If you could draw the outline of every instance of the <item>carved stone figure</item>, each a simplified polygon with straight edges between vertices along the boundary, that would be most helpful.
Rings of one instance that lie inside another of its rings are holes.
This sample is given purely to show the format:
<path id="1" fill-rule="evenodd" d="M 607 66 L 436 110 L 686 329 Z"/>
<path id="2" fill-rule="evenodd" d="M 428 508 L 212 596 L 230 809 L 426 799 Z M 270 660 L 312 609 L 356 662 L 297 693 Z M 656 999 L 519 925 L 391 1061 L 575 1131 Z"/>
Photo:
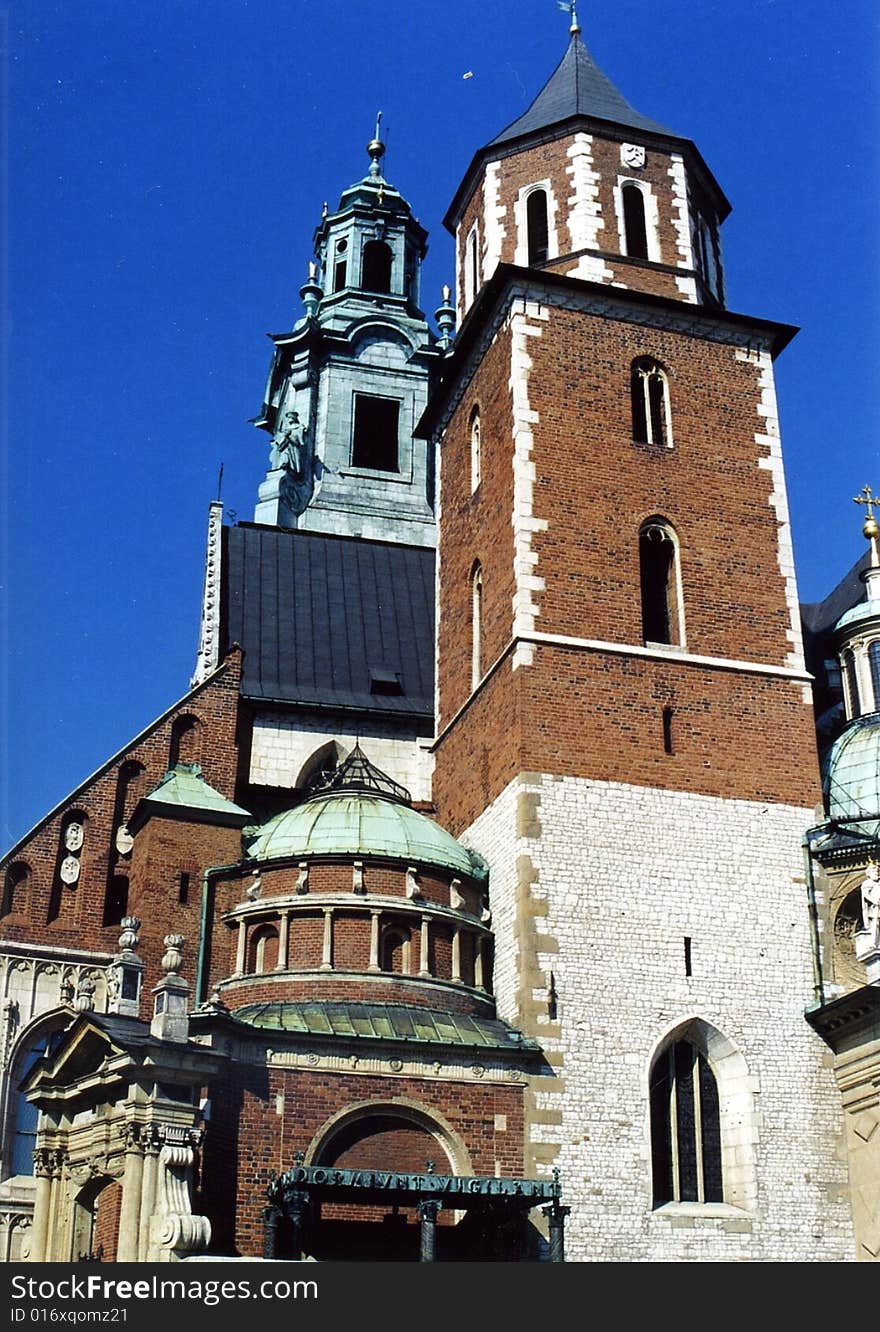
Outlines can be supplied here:
<path id="1" fill-rule="evenodd" d="M 300 422 L 298 412 L 292 409 L 285 412 L 283 425 L 276 434 L 273 440 L 271 462 L 273 469 L 283 469 L 298 478 L 302 476 L 304 471 L 305 445 L 305 429 Z"/>
<path id="2" fill-rule="evenodd" d="M 869 935 L 871 948 L 880 946 L 880 866 L 875 862 L 871 862 L 866 866 L 865 877 L 861 884 L 862 916 L 862 929 Z"/>

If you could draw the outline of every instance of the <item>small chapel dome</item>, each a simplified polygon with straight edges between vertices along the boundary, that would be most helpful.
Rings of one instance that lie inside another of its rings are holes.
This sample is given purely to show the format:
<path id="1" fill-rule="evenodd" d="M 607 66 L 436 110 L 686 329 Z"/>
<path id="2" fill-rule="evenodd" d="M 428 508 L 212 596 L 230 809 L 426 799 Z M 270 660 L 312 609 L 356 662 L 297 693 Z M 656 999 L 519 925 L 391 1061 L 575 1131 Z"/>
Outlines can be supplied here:
<path id="1" fill-rule="evenodd" d="M 301 804 L 279 814 L 258 829 L 248 851 L 250 858 L 265 861 L 289 857 L 301 860 L 330 857 L 362 859 L 381 858 L 447 870 L 473 879 L 486 880 L 489 871 L 480 854 L 466 849 L 434 820 L 410 807 L 407 792 L 372 765 L 357 745 L 326 785 Z"/>
<path id="2" fill-rule="evenodd" d="M 856 718 L 838 738 L 830 750 L 825 766 L 825 791 L 829 817 L 833 819 L 877 819 L 880 815 L 880 712 Z"/>

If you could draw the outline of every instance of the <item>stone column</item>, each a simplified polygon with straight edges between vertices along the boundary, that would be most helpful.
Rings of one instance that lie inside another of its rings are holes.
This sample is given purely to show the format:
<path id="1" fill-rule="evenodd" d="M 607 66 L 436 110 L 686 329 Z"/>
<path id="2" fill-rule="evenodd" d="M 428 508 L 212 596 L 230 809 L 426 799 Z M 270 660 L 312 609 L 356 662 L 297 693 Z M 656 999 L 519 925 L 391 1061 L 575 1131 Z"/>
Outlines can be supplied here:
<path id="1" fill-rule="evenodd" d="M 62 1180 L 63 1176 L 64 1155 L 62 1151 L 57 1150 L 51 1153 L 50 1195 L 48 1208 L 49 1226 L 45 1246 L 45 1261 L 65 1261 L 69 1256 L 62 1253 L 62 1240 L 63 1222 L 62 1218 L 63 1190 Z"/>
<path id="2" fill-rule="evenodd" d="M 289 938 L 290 914 L 285 912 L 281 914 L 280 920 L 278 954 L 278 959 L 275 970 L 284 971 L 288 969 L 289 961 Z"/>
<path id="3" fill-rule="evenodd" d="M 381 912 L 377 909 L 371 909 L 371 918 L 370 953 L 369 959 L 368 971 L 377 973 L 380 969 L 379 964 L 379 932 L 380 918 Z"/>
<path id="4" fill-rule="evenodd" d="M 426 978 L 430 977 L 430 954 L 429 950 L 430 944 L 430 917 L 424 914 L 421 918 L 420 961 L 418 976 Z"/>
<path id="5" fill-rule="evenodd" d="M 144 1156 L 139 1227 L 138 1261 L 148 1261 L 150 1242 L 150 1224 L 155 1208 L 158 1178 L 158 1159 L 160 1144 L 158 1132 L 154 1129 L 145 1131 L 144 1140 Z"/>
<path id="6" fill-rule="evenodd" d="M 452 948 L 452 974 L 451 978 L 454 983 L 461 983 L 461 927 L 457 925 L 453 929 Z"/>
<path id="7" fill-rule="evenodd" d="M 485 989 L 484 981 L 483 952 L 484 940 L 481 935 L 474 934 L 473 939 L 474 963 L 474 988 Z"/>
<path id="8" fill-rule="evenodd" d="M 125 1168 L 122 1184 L 122 1196 L 116 1262 L 137 1262 L 139 1250 L 139 1226 L 141 1214 L 142 1188 L 144 1158 L 140 1140 L 140 1132 L 137 1125 L 128 1125 L 126 1133 Z"/>
<path id="9" fill-rule="evenodd" d="M 52 1190 L 52 1172 L 51 1153 L 46 1149 L 40 1149 L 34 1153 L 36 1184 L 31 1245 L 30 1262 L 45 1262 L 49 1229 L 51 1196 Z"/>
<path id="10" fill-rule="evenodd" d="M 247 926 L 245 921 L 240 919 L 238 922 L 238 932 L 236 958 L 234 973 L 237 976 L 244 975 L 246 956 Z"/>
<path id="11" fill-rule="evenodd" d="M 333 969 L 333 908 L 324 908 L 324 926 L 321 970 L 328 971 Z"/>
<path id="12" fill-rule="evenodd" d="M 423 1199 L 419 1204 L 418 1209 L 421 1226 L 420 1243 L 420 1262 L 436 1262 L 436 1232 L 437 1220 L 441 1205 L 439 1201 L 432 1199 Z"/>

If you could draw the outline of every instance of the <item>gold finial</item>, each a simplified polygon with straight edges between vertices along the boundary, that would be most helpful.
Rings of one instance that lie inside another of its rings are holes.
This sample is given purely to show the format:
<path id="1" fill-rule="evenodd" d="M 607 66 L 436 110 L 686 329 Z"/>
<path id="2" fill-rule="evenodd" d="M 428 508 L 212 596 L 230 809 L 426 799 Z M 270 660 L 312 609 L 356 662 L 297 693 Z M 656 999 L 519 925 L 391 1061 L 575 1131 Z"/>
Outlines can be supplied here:
<path id="1" fill-rule="evenodd" d="M 569 31 L 571 35 L 579 34 L 581 30 L 577 15 L 575 0 L 557 0 L 559 10 L 569 13 L 570 19 L 570 26 Z"/>
<path id="2" fill-rule="evenodd" d="M 880 503 L 880 497 L 874 494 L 870 485 L 865 485 L 858 496 L 854 497 L 854 503 L 865 506 L 866 512 L 865 521 L 862 528 L 863 534 L 868 540 L 873 541 L 880 535 L 880 527 L 874 514 L 873 506 Z"/>
<path id="3" fill-rule="evenodd" d="M 379 161 L 384 155 L 387 148 L 380 138 L 380 130 L 382 115 L 381 110 L 377 114 L 374 137 L 367 146 L 367 151 L 371 159 L 370 172 L 371 177 L 380 175 Z"/>

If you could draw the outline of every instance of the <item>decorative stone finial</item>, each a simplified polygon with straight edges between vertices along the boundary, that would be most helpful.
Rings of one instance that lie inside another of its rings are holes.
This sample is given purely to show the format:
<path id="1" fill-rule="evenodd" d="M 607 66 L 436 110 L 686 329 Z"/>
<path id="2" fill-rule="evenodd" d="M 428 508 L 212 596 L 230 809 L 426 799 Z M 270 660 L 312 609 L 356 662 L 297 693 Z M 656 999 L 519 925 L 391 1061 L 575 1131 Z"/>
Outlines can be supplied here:
<path id="1" fill-rule="evenodd" d="M 94 996 L 96 988 L 96 982 L 89 974 L 85 974 L 79 981 L 73 1006 L 76 1011 L 80 1013 L 91 1011 L 94 1007 Z"/>
<path id="2" fill-rule="evenodd" d="M 310 320 L 314 319 L 323 296 L 323 290 L 317 279 L 317 267 L 314 261 L 310 261 L 308 265 L 308 280 L 300 290 L 300 295 L 306 310 L 306 318 Z"/>
<path id="3" fill-rule="evenodd" d="M 184 943 L 184 936 L 180 934 L 168 934 L 163 940 L 166 951 L 163 955 L 160 964 L 169 977 L 178 975 L 182 964 L 182 955 L 181 950 Z"/>
<path id="4" fill-rule="evenodd" d="M 440 332 L 438 343 L 445 351 L 449 348 L 453 340 L 456 318 L 455 308 L 451 305 L 451 288 L 445 284 L 442 288 L 442 303 L 435 312 L 435 319 Z"/>
<path id="5" fill-rule="evenodd" d="M 135 1017 L 139 1016 L 140 995 L 145 964 L 137 955 L 141 921 L 136 916 L 124 916 L 120 923 L 121 927 L 118 944 L 119 950 L 108 970 L 108 1011 Z"/>
<path id="6" fill-rule="evenodd" d="M 139 937 L 138 933 L 141 923 L 140 919 L 134 916 L 126 916 L 121 919 L 121 931 L 118 942 L 119 950 L 125 952 L 138 950 L 139 942 Z"/>

